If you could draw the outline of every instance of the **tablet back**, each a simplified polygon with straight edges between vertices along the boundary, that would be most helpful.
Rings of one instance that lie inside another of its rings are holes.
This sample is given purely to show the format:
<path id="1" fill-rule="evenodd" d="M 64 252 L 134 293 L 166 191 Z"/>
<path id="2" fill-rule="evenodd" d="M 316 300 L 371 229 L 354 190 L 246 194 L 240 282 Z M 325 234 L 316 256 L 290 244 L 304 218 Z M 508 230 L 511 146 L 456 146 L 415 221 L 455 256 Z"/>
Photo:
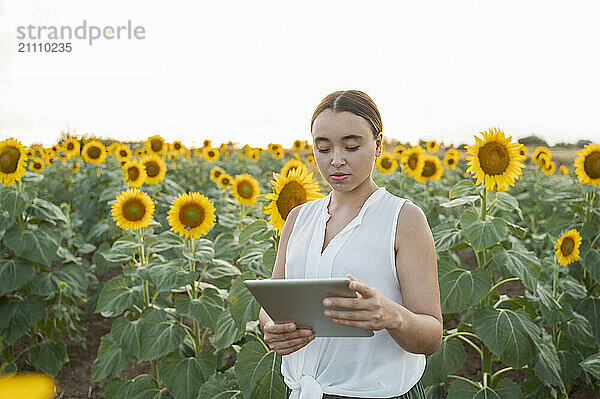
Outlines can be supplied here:
<path id="1" fill-rule="evenodd" d="M 316 337 L 369 337 L 374 335 L 372 330 L 343 325 L 334 322 L 328 317 L 323 314 L 325 309 L 342 310 L 346 309 L 334 307 L 325 307 L 322 302 L 327 297 L 341 297 L 356 298 L 357 294 L 348 287 L 350 280 L 346 278 L 332 278 L 330 279 L 277 279 L 247 280 L 243 282 L 270 317 L 277 323 L 294 322 L 298 328 L 311 328 L 314 332 Z"/>

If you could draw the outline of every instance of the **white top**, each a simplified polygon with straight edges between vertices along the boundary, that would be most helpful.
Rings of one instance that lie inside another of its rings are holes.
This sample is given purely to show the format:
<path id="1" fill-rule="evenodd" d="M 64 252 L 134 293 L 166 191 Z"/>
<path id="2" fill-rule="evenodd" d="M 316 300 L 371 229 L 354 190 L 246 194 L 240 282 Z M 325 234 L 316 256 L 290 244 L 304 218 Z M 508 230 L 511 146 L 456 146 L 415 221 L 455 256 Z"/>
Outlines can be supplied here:
<path id="1" fill-rule="evenodd" d="M 308 278 L 343 278 L 349 273 L 358 279 L 378 289 L 390 300 L 402 304 L 401 292 L 397 277 L 394 246 L 397 220 L 402 205 L 408 200 L 390 193 L 383 187 L 379 187 L 365 202 L 357 216 L 344 227 L 329 243 L 322 254 L 326 224 L 331 216 L 327 210 L 331 196 L 331 192 L 326 196 L 302 205 L 290 236 L 286 252 L 285 279 Z M 424 354 L 415 354 L 405 351 L 385 330 L 374 331 L 373 337 L 317 337 L 308 344 L 295 352 L 282 356 L 281 372 L 287 385 L 292 391 L 289 399 L 321 399 L 324 393 L 328 394 L 366 398 L 388 398 L 406 393 L 419 381 L 425 369 L 426 359 Z"/>

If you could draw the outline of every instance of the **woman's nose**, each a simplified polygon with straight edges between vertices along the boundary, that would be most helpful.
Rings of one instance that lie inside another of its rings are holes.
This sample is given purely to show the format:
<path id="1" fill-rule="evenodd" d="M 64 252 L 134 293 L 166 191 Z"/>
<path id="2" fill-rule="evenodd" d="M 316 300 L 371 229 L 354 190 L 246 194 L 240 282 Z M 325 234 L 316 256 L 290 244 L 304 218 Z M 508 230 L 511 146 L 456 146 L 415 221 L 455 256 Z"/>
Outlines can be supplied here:
<path id="1" fill-rule="evenodd" d="M 342 154 L 341 150 L 334 149 L 333 152 L 333 156 L 331 164 L 335 167 L 338 167 L 344 164 L 345 162 L 342 156 Z"/>

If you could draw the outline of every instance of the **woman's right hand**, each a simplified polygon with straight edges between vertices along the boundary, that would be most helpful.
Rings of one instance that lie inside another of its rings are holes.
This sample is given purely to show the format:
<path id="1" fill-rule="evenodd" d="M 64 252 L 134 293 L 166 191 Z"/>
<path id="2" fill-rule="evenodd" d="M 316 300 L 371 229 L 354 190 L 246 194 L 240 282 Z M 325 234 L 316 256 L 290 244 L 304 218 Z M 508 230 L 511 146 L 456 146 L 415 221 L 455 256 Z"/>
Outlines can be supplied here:
<path id="1" fill-rule="evenodd" d="M 295 323 L 276 323 L 270 319 L 264 326 L 263 332 L 265 341 L 270 348 L 280 355 L 287 355 L 301 349 L 315 338 L 314 332 L 310 329 L 296 329 Z M 289 328 L 290 324 L 294 327 Z"/>

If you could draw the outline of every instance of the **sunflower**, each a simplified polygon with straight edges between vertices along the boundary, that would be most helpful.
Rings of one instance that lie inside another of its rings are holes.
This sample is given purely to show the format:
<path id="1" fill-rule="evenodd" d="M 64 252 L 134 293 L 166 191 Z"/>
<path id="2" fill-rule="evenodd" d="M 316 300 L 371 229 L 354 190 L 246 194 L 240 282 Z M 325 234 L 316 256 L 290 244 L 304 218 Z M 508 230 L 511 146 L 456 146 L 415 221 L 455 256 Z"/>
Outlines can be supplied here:
<path id="1" fill-rule="evenodd" d="M 65 151 L 68 158 L 70 158 L 81 155 L 80 154 L 80 149 L 81 149 L 79 141 L 76 138 L 72 137 L 68 137 L 63 143 L 63 148 Z"/>
<path id="2" fill-rule="evenodd" d="M 43 159 L 39 158 L 34 158 L 30 161 L 29 166 L 29 170 L 36 173 L 40 173 L 44 171 L 45 167 L 45 163 Z"/>
<path id="3" fill-rule="evenodd" d="M 443 174 L 444 169 L 441 160 L 437 156 L 430 154 L 425 154 L 423 157 L 423 166 L 420 170 L 420 173 L 414 178 L 419 182 L 423 182 L 427 180 L 432 180 L 436 181 L 440 179 Z"/>
<path id="4" fill-rule="evenodd" d="M 430 141 L 429 140 L 426 144 L 427 151 L 431 153 L 434 153 L 438 151 L 440 145 L 434 140 Z"/>
<path id="5" fill-rule="evenodd" d="M 204 147 L 202 151 L 203 157 L 205 160 L 213 162 L 218 160 L 220 155 L 219 150 L 215 148 L 208 146 Z"/>
<path id="6" fill-rule="evenodd" d="M 229 174 L 225 173 L 221 173 L 217 179 L 218 184 L 221 188 L 226 189 L 230 187 L 233 181 L 233 179 Z"/>
<path id="7" fill-rule="evenodd" d="M 534 152 L 531 157 L 532 160 L 537 163 L 538 161 L 538 157 L 543 153 L 547 154 L 548 158 L 551 158 L 551 151 L 546 147 L 542 146 L 538 146 L 534 151 Z"/>
<path id="8" fill-rule="evenodd" d="M 520 161 L 524 159 L 519 153 L 520 143 L 511 143 L 511 135 L 506 139 L 503 132 L 494 128 L 486 132 L 481 132 L 483 135 L 483 141 L 475 136 L 476 145 L 470 145 L 466 146 L 468 154 L 471 154 L 467 158 L 469 166 L 465 172 L 470 173 L 476 178 L 476 186 L 483 181 L 485 188 L 492 190 L 503 191 L 507 191 L 509 186 L 514 184 L 514 182 L 522 172 L 524 164 Z"/>
<path id="9" fill-rule="evenodd" d="M 306 160 L 307 162 L 307 164 L 311 165 L 315 165 L 315 159 L 313 155 L 311 154 L 312 155 L 308 155 Z"/>
<path id="10" fill-rule="evenodd" d="M 241 203 L 245 205 L 252 205 L 256 204 L 258 195 L 260 194 L 260 190 L 259 183 L 255 178 L 248 174 L 242 174 L 240 175 L 236 175 L 232 183 L 232 193 L 235 198 Z"/>
<path id="11" fill-rule="evenodd" d="M 215 208 L 210 200 L 200 193 L 194 192 L 181 194 L 175 197 L 168 212 L 167 219 L 172 231 L 183 237 L 197 239 L 207 233 L 216 220 L 215 213 Z"/>
<path id="12" fill-rule="evenodd" d="M 69 166 L 75 174 L 76 173 L 80 170 L 81 159 L 77 159 L 75 163 L 69 165 Z"/>
<path id="13" fill-rule="evenodd" d="M 217 167 L 213 167 L 210 171 L 210 179 L 216 182 L 217 181 L 219 176 L 224 172 L 223 170 Z"/>
<path id="14" fill-rule="evenodd" d="M 185 148 L 181 142 L 181 141 L 176 140 L 178 141 L 174 141 L 170 146 L 170 151 L 176 155 L 178 155 L 185 151 Z"/>
<path id="15" fill-rule="evenodd" d="M 136 188 L 131 188 L 121 192 L 116 198 L 116 202 L 112 206 L 111 214 L 117 226 L 125 230 L 137 230 L 146 227 L 151 223 L 153 214 L 156 206 L 148 194 Z"/>
<path id="16" fill-rule="evenodd" d="M 451 169 L 456 167 L 461 155 L 460 151 L 459 151 L 455 149 L 451 148 L 449 149 L 448 149 L 444 157 L 443 163 L 444 167 Z"/>
<path id="17" fill-rule="evenodd" d="M 26 148 L 18 141 L 12 138 L 10 138 L 0 142 L 0 183 L 11 187 L 15 181 L 19 181 L 21 177 L 26 171 L 25 166 L 27 161 Z"/>
<path id="18" fill-rule="evenodd" d="M 388 152 L 383 152 L 380 156 L 375 159 L 376 166 L 379 171 L 386 174 L 389 173 L 393 173 L 397 169 L 398 165 L 398 161 L 395 159 L 393 154 Z"/>
<path id="19" fill-rule="evenodd" d="M 212 144 L 210 139 L 204 139 L 203 142 L 203 147 L 211 147 L 211 143 Z"/>
<path id="20" fill-rule="evenodd" d="M 2 394 L 2 398 L 42 399 L 47 399 L 54 398 L 57 391 L 57 384 L 55 380 L 46 374 L 38 372 L 30 372 L 28 373 L 0 375 L 0 391 Z"/>
<path id="21" fill-rule="evenodd" d="M 47 167 L 51 167 L 53 164 L 55 160 L 56 159 L 52 156 L 46 156 L 45 161 L 45 165 L 46 163 Z"/>
<path id="22" fill-rule="evenodd" d="M 308 168 L 302 161 L 295 159 L 291 159 L 284 164 L 279 173 L 283 175 L 283 176 L 287 176 L 292 170 L 300 168 L 304 168 L 308 173 Z"/>
<path id="23" fill-rule="evenodd" d="M 253 161 L 254 162 L 258 161 L 260 157 L 259 152 L 258 150 L 254 149 L 250 149 L 245 152 L 249 159 Z"/>
<path id="24" fill-rule="evenodd" d="M 568 168 L 563 164 L 564 165 L 560 165 L 560 170 L 563 175 L 568 175 L 569 173 Z"/>
<path id="25" fill-rule="evenodd" d="M 568 265 L 568 264 L 578 260 L 579 256 L 579 248 L 581 244 L 582 240 L 580 235 L 577 230 L 573 229 L 563 233 L 561 236 L 556 242 L 554 246 L 556 251 L 555 256 L 559 263 L 564 266 Z"/>
<path id="26" fill-rule="evenodd" d="M 230 154 L 230 153 L 229 151 L 225 151 L 224 156 L 225 158 L 229 158 Z"/>
<path id="27" fill-rule="evenodd" d="M 399 160 L 400 160 L 403 158 L 402 156 L 405 151 L 406 151 L 406 147 L 402 146 L 403 145 L 399 145 L 395 147 L 393 151 L 394 157 Z"/>
<path id="28" fill-rule="evenodd" d="M 145 148 L 148 154 L 162 155 L 167 153 L 169 147 L 165 143 L 164 139 L 159 135 L 155 135 L 148 138 L 145 143 Z"/>
<path id="29" fill-rule="evenodd" d="M 283 158 L 284 154 L 284 150 L 280 148 L 274 151 L 273 150 L 273 154 L 274 158 L 279 159 Z"/>
<path id="30" fill-rule="evenodd" d="M 82 150 L 82 156 L 85 161 L 89 163 L 96 164 L 100 164 L 105 162 L 106 153 L 106 149 L 103 144 L 96 140 L 91 140 L 85 144 Z"/>
<path id="31" fill-rule="evenodd" d="M 575 171 L 581 183 L 588 184 L 592 184 L 596 186 L 600 186 L 600 145 L 589 143 L 581 150 L 576 152 L 578 156 L 574 162 Z"/>
<path id="32" fill-rule="evenodd" d="M 419 174 L 424 162 L 422 157 L 427 153 L 422 147 L 417 145 L 410 148 L 403 152 L 401 161 L 405 170 L 409 176 L 414 177 Z"/>
<path id="33" fill-rule="evenodd" d="M 554 173 L 556 168 L 556 166 L 555 162 L 551 161 L 549 161 L 542 169 L 542 170 L 546 175 L 550 175 Z"/>
<path id="34" fill-rule="evenodd" d="M 124 172 L 124 180 L 127 185 L 134 187 L 141 187 L 147 178 L 145 169 L 144 168 L 139 161 L 130 160 L 122 167 Z"/>
<path id="35" fill-rule="evenodd" d="M 547 165 L 551 162 L 550 155 L 547 154 L 549 153 L 541 152 L 537 157 L 535 161 L 538 166 L 542 169 L 547 167 Z"/>
<path id="36" fill-rule="evenodd" d="M 125 144 L 121 144 L 123 143 L 117 145 L 114 149 L 114 153 L 117 159 L 122 160 L 127 160 L 132 157 L 132 153 L 129 147 Z"/>
<path id="37" fill-rule="evenodd" d="M 520 155 L 522 156 L 525 161 L 526 157 L 527 159 L 528 151 L 525 145 L 521 144 L 521 146 L 519 150 Z"/>
<path id="38" fill-rule="evenodd" d="M 145 156 L 139 161 L 141 165 L 145 170 L 146 174 L 146 178 L 144 182 L 148 184 L 157 184 L 164 180 L 166 174 L 167 168 L 165 162 L 163 158 L 159 156 L 154 154 L 150 154 Z"/>
<path id="39" fill-rule="evenodd" d="M 295 140 L 292 147 L 292 150 L 296 151 L 300 151 L 303 149 L 304 145 L 304 143 L 300 140 Z"/>
<path id="40" fill-rule="evenodd" d="M 291 210 L 295 207 L 306 202 L 321 198 L 324 196 L 319 189 L 319 185 L 313 179 L 313 172 L 308 173 L 306 169 L 299 168 L 291 170 L 287 176 L 279 173 L 273 173 L 274 178 L 271 182 L 275 192 L 264 196 L 272 201 L 263 208 L 263 213 L 270 215 L 269 222 L 280 235 L 285 222 Z"/>
<path id="41" fill-rule="evenodd" d="M 273 153 L 278 150 L 283 150 L 282 146 L 280 144 L 276 144 L 270 143 L 268 145 L 268 151 L 272 152 Z"/>
<path id="42" fill-rule="evenodd" d="M 227 149 L 227 144 L 225 143 L 221 143 L 221 145 L 219 147 L 219 151 L 221 152 L 225 152 Z"/>
<path id="43" fill-rule="evenodd" d="M 147 155 L 148 153 L 148 151 L 144 148 L 138 148 L 137 150 L 136 148 L 135 155 L 136 157 L 141 158 Z"/>

